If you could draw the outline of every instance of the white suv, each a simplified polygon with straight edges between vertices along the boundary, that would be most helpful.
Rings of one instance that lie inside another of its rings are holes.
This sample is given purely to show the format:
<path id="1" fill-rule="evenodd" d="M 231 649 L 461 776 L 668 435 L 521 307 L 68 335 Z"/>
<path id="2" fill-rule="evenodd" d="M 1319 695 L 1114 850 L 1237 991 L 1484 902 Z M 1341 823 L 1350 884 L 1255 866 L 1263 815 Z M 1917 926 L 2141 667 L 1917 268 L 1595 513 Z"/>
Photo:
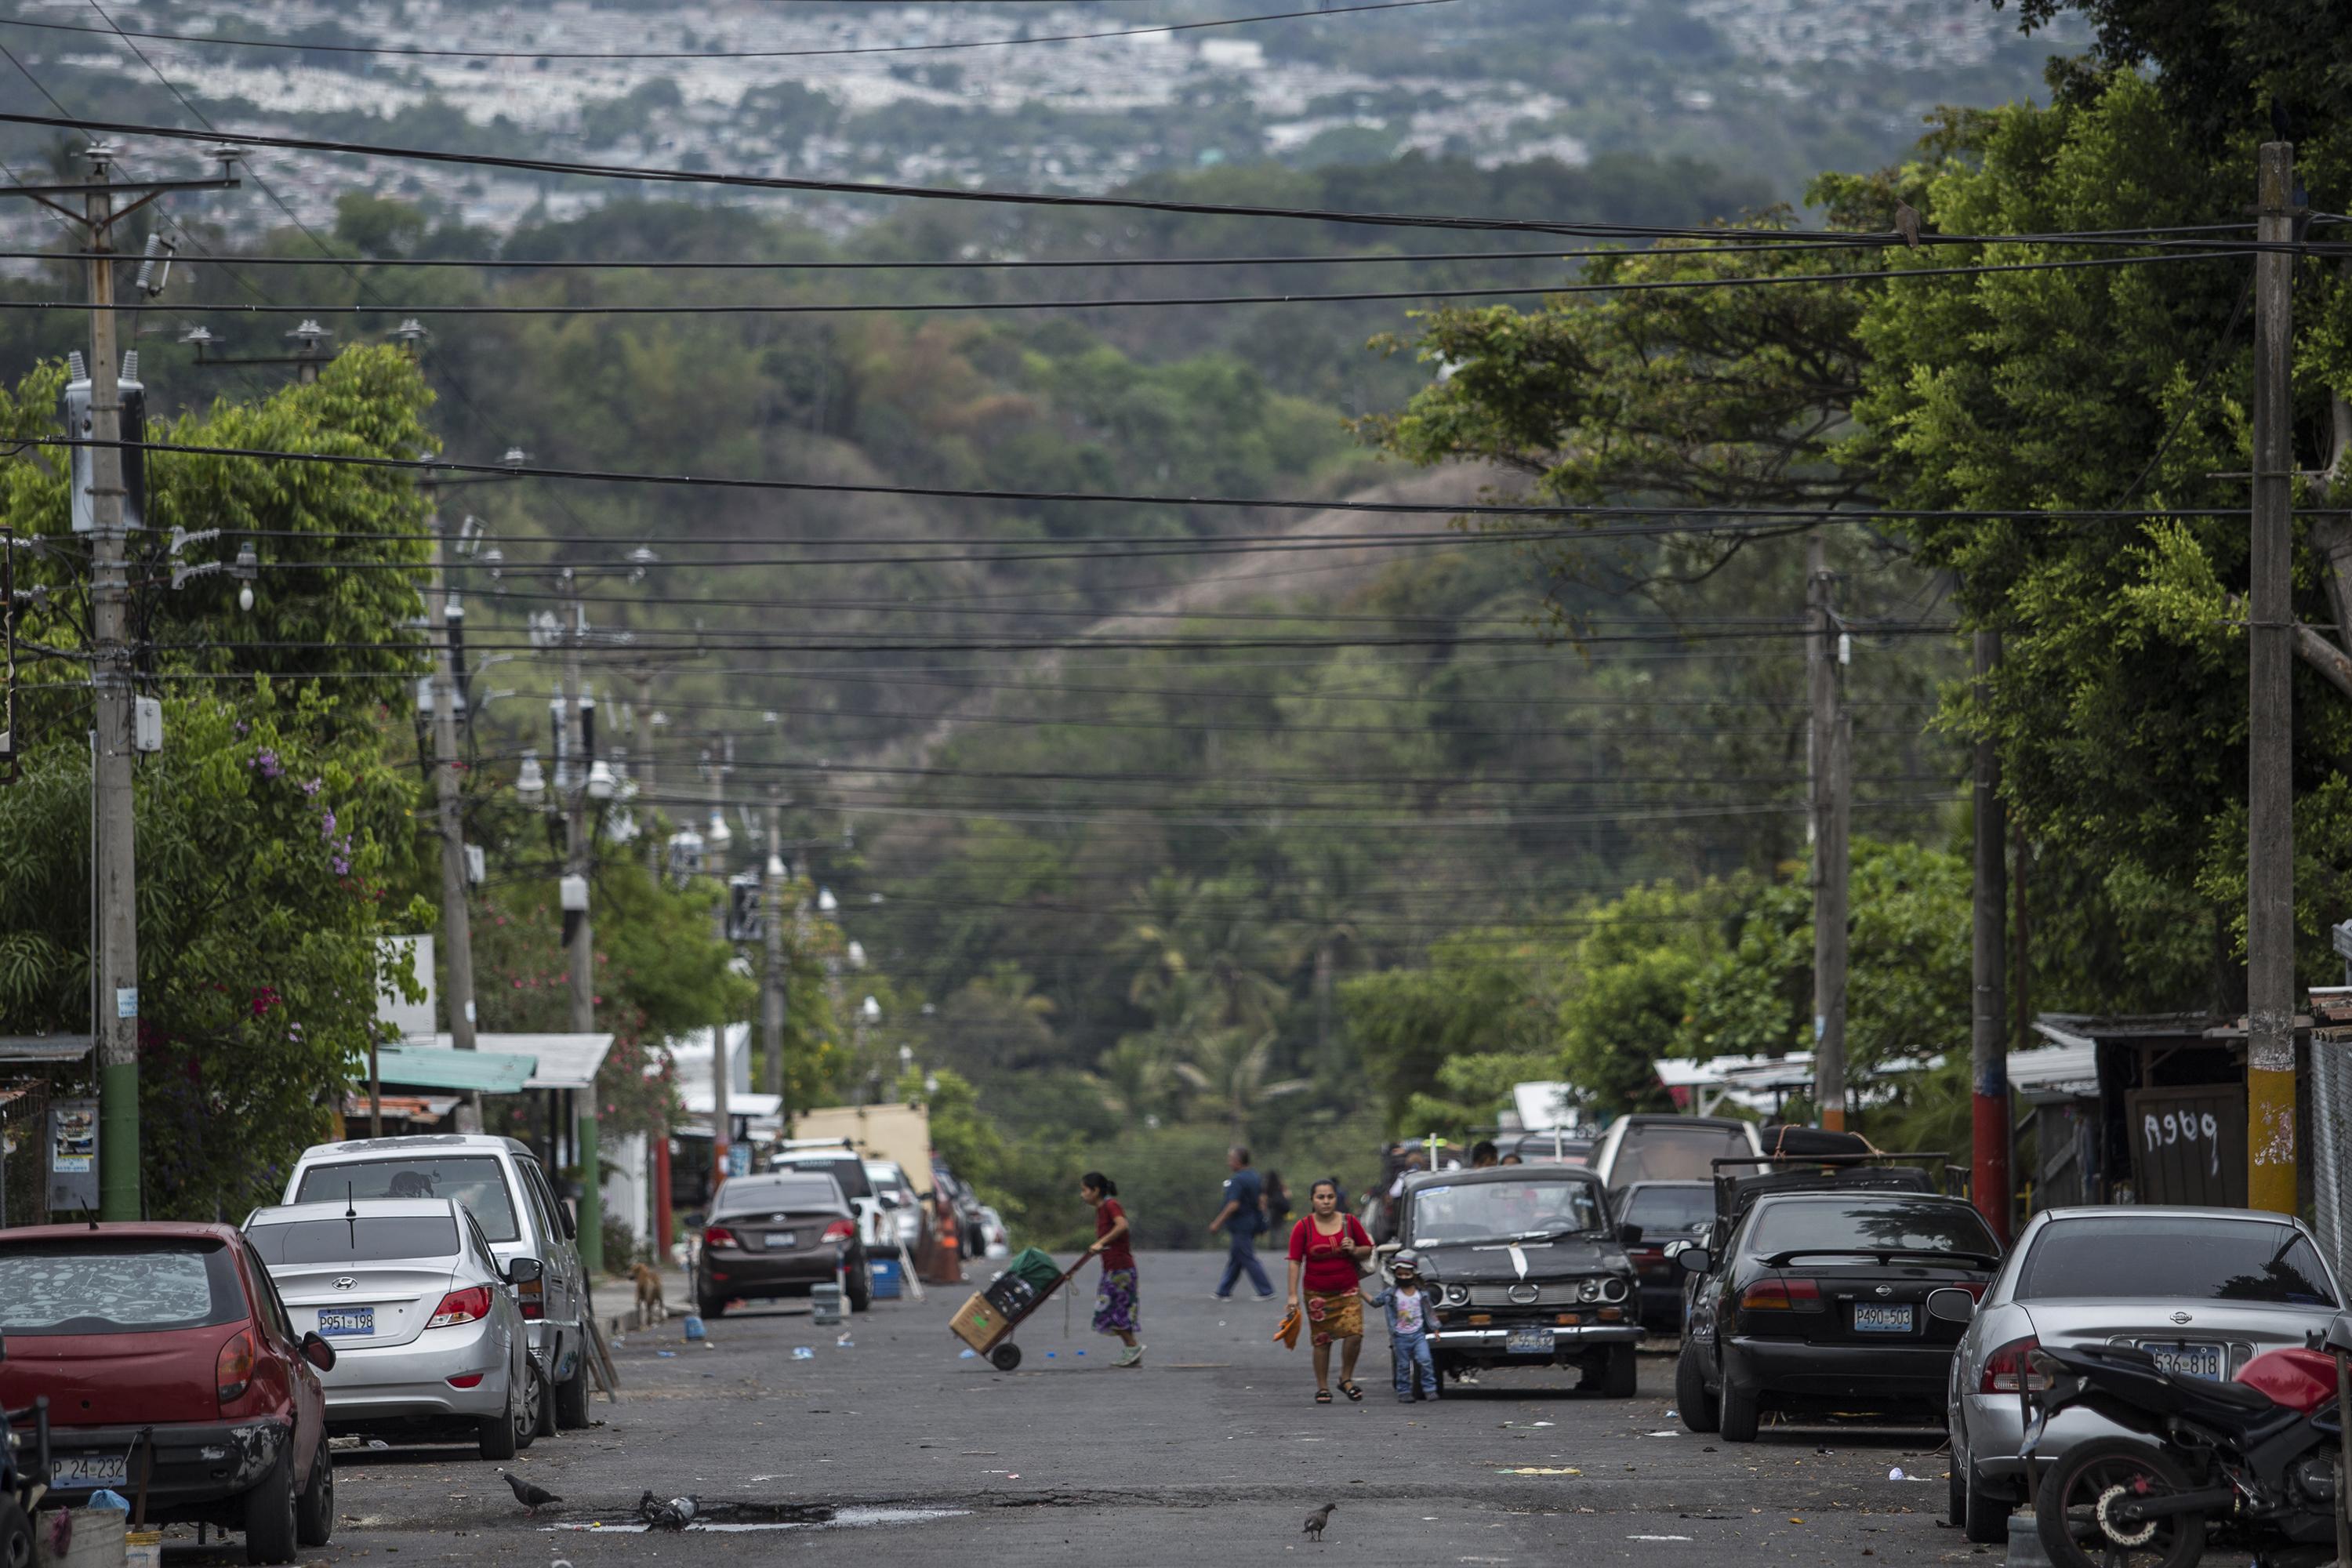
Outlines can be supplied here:
<path id="1" fill-rule="evenodd" d="M 290 1204 L 363 1198 L 447 1197 L 461 1200 L 478 1221 L 502 1270 L 522 1257 L 540 1259 L 542 1278 L 519 1286 L 519 1298 L 531 1348 L 553 1396 L 542 1404 L 541 1435 L 588 1426 L 589 1382 L 585 1333 L 592 1307 L 571 1211 L 557 1198 L 534 1152 L 519 1140 L 486 1134 L 445 1134 L 364 1139 L 313 1145 L 303 1152 L 289 1177 L 282 1201 Z"/>

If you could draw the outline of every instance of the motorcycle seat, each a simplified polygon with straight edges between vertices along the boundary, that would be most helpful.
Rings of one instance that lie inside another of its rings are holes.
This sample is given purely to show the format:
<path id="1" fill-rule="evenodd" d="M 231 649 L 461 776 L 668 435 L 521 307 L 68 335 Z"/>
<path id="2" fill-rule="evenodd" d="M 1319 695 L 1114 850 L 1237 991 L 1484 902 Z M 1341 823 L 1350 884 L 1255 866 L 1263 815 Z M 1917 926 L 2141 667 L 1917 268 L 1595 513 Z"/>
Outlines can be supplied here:
<path id="1" fill-rule="evenodd" d="M 2192 1397 L 2200 1402 L 2225 1405 L 2245 1410 L 2267 1410 L 2276 1407 L 2273 1400 L 2259 1389 L 2240 1383 L 2186 1378 L 2178 1380 L 2190 1390 Z"/>

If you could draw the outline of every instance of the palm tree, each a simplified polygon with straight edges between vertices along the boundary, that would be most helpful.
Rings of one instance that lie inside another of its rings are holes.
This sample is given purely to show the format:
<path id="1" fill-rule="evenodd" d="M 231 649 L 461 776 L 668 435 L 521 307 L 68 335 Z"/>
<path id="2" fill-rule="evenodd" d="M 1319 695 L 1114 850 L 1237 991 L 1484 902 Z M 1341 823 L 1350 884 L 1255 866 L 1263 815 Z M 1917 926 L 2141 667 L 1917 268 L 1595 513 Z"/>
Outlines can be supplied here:
<path id="1" fill-rule="evenodd" d="M 1226 1117 L 1235 1142 L 1245 1141 L 1249 1114 L 1264 1101 L 1302 1092 L 1312 1086 L 1301 1078 L 1268 1082 L 1276 1035 L 1270 1030 L 1256 1035 L 1237 1027 L 1204 1031 L 1196 1039 L 1191 1060 L 1177 1063 L 1173 1070 L 1192 1086 L 1215 1097 Z"/>
<path id="2" fill-rule="evenodd" d="M 1097 1074 L 1107 1107 L 1132 1124 L 1153 1125 L 1175 1089 L 1175 1076 L 1164 1039 L 1154 1035 L 1130 1035 L 1102 1054 L 1097 1062 Z"/>

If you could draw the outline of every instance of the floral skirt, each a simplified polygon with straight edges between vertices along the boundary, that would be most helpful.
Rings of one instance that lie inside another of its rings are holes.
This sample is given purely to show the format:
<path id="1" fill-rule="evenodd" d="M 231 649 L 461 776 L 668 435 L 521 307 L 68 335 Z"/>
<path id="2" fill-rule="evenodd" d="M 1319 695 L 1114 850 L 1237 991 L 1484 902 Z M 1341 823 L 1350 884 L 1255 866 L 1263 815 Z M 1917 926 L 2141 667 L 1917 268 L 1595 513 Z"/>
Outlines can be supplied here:
<path id="1" fill-rule="evenodd" d="M 1092 1325 L 1097 1333 L 1113 1334 L 1137 1331 L 1139 1327 L 1138 1272 L 1135 1268 L 1117 1269 L 1105 1268 L 1101 1273 Z"/>
<path id="2" fill-rule="evenodd" d="M 1360 1339 L 1363 1336 L 1362 1300 L 1357 1289 L 1353 1289 L 1339 1291 L 1304 1291 L 1304 1310 L 1311 1331 L 1311 1343 L 1321 1346 L 1338 1341 Z"/>

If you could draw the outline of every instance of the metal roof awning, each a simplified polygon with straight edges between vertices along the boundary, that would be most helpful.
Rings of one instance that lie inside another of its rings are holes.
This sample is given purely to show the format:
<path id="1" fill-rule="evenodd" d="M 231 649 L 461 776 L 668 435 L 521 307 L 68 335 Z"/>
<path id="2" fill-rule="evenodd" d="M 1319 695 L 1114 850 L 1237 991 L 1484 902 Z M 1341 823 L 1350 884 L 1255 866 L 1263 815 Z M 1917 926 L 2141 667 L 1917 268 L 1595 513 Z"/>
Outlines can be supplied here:
<path id="1" fill-rule="evenodd" d="M 47 1063 L 77 1061 L 89 1055 L 92 1047 L 92 1037 L 88 1034 L 54 1033 L 36 1036 L 0 1036 L 0 1067 L 16 1063 Z"/>
<path id="2" fill-rule="evenodd" d="M 776 1116 L 781 1109 L 782 1097 L 773 1094 L 744 1092 L 730 1093 L 729 1106 L 730 1117 L 768 1118 Z M 715 1095 L 711 1085 L 688 1083 L 680 1086 L 680 1096 L 688 1115 L 709 1116 L 715 1111 Z"/>
<path id="3" fill-rule="evenodd" d="M 502 1053 L 526 1059 L 532 1064 L 523 1081 L 510 1088 L 484 1092 L 517 1092 L 522 1089 L 577 1090 L 590 1089 L 614 1037 L 609 1033 L 551 1033 L 477 1034 L 478 1055 Z M 444 1052 L 457 1056 L 451 1035 L 441 1033 L 432 1037 L 410 1036 L 402 1048 L 416 1052 Z"/>
<path id="4" fill-rule="evenodd" d="M 381 1047 L 377 1058 L 377 1072 L 383 1083 L 407 1088 L 445 1089 L 468 1093 L 512 1094 L 523 1090 L 538 1066 L 535 1057 L 485 1050 L 461 1051 L 418 1045 Z"/>
<path id="5" fill-rule="evenodd" d="M 2078 1045 L 2064 1043 L 2062 1032 L 2036 1024 L 2036 1029 L 2047 1037 L 2061 1039 L 2061 1043 L 2043 1047 L 2009 1053 L 2006 1061 L 2007 1079 L 2011 1088 L 2024 1093 L 2045 1092 L 2096 1094 L 2098 1084 L 2095 1044 L 2086 1039 Z"/>

